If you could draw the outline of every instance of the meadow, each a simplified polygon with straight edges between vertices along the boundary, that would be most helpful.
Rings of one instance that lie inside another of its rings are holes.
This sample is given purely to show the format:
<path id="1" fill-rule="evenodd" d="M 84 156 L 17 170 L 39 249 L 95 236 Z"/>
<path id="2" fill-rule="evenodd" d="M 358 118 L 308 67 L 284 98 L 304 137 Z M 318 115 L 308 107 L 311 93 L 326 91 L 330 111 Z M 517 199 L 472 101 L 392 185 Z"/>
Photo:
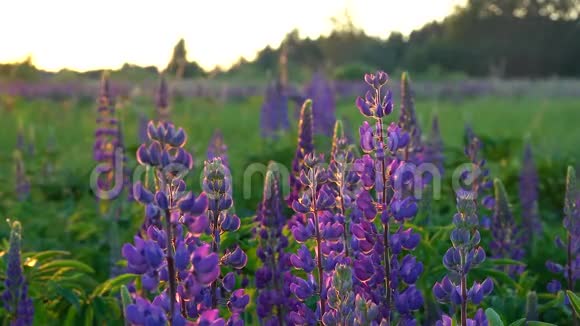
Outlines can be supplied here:
<path id="1" fill-rule="evenodd" d="M 101 216 L 100 206 L 89 186 L 90 175 L 96 164 L 93 159 L 93 149 L 97 103 L 87 100 L 17 100 L 2 109 L 0 149 L 0 217 L 19 220 L 22 225 L 22 251 L 24 256 L 49 264 L 51 258 L 68 262 L 39 271 L 39 265 L 25 260 L 25 274 L 31 283 L 30 289 L 35 309 L 34 325 L 123 325 L 122 295 L 118 290 L 134 279 L 116 279 L 115 284 L 109 284 L 111 247 L 116 249 L 106 236 L 110 230 L 111 220 Z M 580 130 L 576 127 L 580 118 L 580 102 L 573 98 L 497 97 L 484 96 L 453 101 L 418 98 L 415 103 L 418 123 L 423 131 L 423 138 L 428 139 L 433 117 L 438 116 L 444 150 L 445 172 L 441 198 L 433 201 L 427 211 L 420 208 L 415 221 L 408 221 L 405 225 L 414 227 L 423 237 L 414 253 L 425 267 L 416 285 L 424 294 L 427 308 L 416 314 L 423 324 L 434 323 L 435 317 L 428 314 L 441 311 L 434 302 L 431 287 L 446 273 L 441 261 L 450 244 L 451 221 L 456 211 L 450 173 L 460 164 L 469 161 L 464 153 L 466 124 L 470 126 L 483 143 L 482 156 L 487 160 L 491 176 L 502 181 L 507 191 L 511 212 L 521 224 L 521 206 L 518 195 L 519 179 L 525 143 L 531 144 L 539 176 L 539 212 L 544 232 L 526 245 L 525 272 L 513 278 L 495 268 L 515 262 L 488 259 L 481 268 L 473 270 L 474 278 L 482 281 L 484 276 L 491 276 L 495 284 L 493 293 L 480 306 L 493 308 L 506 325 L 519 321 L 536 309 L 535 318 L 558 325 L 572 325 L 572 311 L 564 302 L 566 296 L 547 293 L 546 286 L 552 278 L 545 266 L 546 258 L 564 261 L 566 254 L 553 245 L 554 236 L 565 232 L 562 224 L 567 165 L 578 167 Z M 216 130 L 222 131 L 233 179 L 232 183 L 235 212 L 241 218 L 242 226 L 235 236 L 224 237 L 223 242 L 239 244 L 248 254 L 248 264 L 239 273 L 240 279 L 249 281 L 248 292 L 252 298 L 242 317 L 248 325 L 257 325 L 254 274 L 261 264 L 257 258 L 254 216 L 262 199 L 263 174 L 245 180 L 244 172 L 253 164 L 267 165 L 271 159 L 290 168 L 296 148 L 298 124 L 295 113 L 299 110 L 290 105 L 290 130 L 279 134 L 276 139 L 264 139 L 260 133 L 260 108 L 264 98 L 254 96 L 225 102 L 194 98 L 177 98 L 171 101 L 170 120 L 188 134 L 185 148 L 193 155 L 194 167 L 186 180 L 187 188 L 197 194 L 202 191 L 203 165 L 210 140 Z M 122 127 L 129 168 L 137 166 L 135 154 L 139 145 L 139 120 L 143 115 L 154 119 L 155 105 L 151 96 L 117 98 L 116 108 Z M 143 223 L 143 207 L 135 202 L 122 203 L 117 223 L 120 244 L 130 242 Z M 359 127 L 364 119 L 355 105 L 355 97 L 342 97 L 336 106 L 336 116 L 343 121 L 347 138 L 356 145 L 358 157 Z M 14 157 L 17 135 L 22 135 L 33 148 L 22 154 L 31 191 L 25 200 L 17 199 Z M 318 153 L 329 153 L 333 139 L 315 134 L 314 145 Z M 0 234 L 7 252 L 10 229 L 8 223 L 0 223 Z M 395 109 L 388 121 L 398 120 L 400 97 L 395 93 Z M 71 253 L 52 253 L 34 257 L 34 252 L 61 250 Z M 492 235 L 486 230 L 481 230 L 486 245 Z M 252 190 L 250 196 L 242 191 L 248 181 Z M 298 245 L 292 242 L 287 252 L 296 252 Z M 535 305 L 529 294 L 532 290 L 538 293 Z M 118 251 L 115 256 L 122 260 Z"/>

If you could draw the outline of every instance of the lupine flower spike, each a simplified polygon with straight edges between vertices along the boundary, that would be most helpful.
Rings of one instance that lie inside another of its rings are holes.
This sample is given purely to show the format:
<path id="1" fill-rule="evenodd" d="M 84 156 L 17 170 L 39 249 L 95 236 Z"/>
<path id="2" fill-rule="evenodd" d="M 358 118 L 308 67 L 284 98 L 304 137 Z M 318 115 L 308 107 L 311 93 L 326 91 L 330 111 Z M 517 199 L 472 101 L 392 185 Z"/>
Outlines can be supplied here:
<path id="1" fill-rule="evenodd" d="M 557 247 L 566 252 L 567 260 L 564 265 L 554 262 L 550 260 L 546 262 L 547 269 L 552 273 L 562 275 L 565 280 L 565 289 L 576 292 L 576 282 L 580 277 L 580 221 L 579 194 L 576 185 L 576 174 L 574 168 L 569 166 L 567 171 L 566 184 L 566 189 L 564 203 L 564 215 L 563 224 L 566 231 L 566 239 L 563 240 L 557 237 L 555 242 Z M 559 280 L 553 280 L 547 286 L 548 292 L 555 293 L 564 288 Z M 574 316 L 574 325 L 578 325 L 578 318 Z"/>
<path id="2" fill-rule="evenodd" d="M 220 158 L 222 163 L 227 167 L 229 167 L 229 163 L 227 151 L 227 146 L 224 139 L 222 132 L 218 129 L 214 131 L 207 149 L 207 159 L 211 161 L 215 158 Z"/>
<path id="3" fill-rule="evenodd" d="M 288 97 L 285 92 L 281 83 L 278 81 L 273 83 L 267 87 L 260 113 L 261 136 L 265 138 L 275 138 L 280 131 L 283 131 L 289 129 L 288 108 Z"/>
<path id="4" fill-rule="evenodd" d="M 335 115 L 336 105 L 334 97 L 334 92 L 330 83 L 326 80 L 321 72 L 318 72 L 313 75 L 309 85 L 306 88 L 305 93 L 307 98 L 312 100 L 313 128 L 315 134 L 321 134 L 329 137 L 332 136 L 333 129 L 336 118 Z"/>
<path id="5" fill-rule="evenodd" d="M 290 187 L 290 193 L 287 199 L 288 205 L 291 206 L 294 201 L 298 199 L 299 194 L 303 187 L 299 180 L 300 173 L 304 168 L 304 159 L 306 156 L 314 151 L 313 136 L 313 127 L 312 104 L 312 100 L 306 100 L 303 104 L 300 113 L 298 128 L 298 142 L 296 152 L 292 164 L 292 168 L 289 181 Z"/>
<path id="6" fill-rule="evenodd" d="M 406 72 L 402 74 L 401 81 L 401 111 L 399 119 L 399 125 L 410 137 L 409 141 L 404 151 L 404 160 L 419 164 L 421 159 L 419 153 L 422 151 L 423 147 L 421 140 L 421 129 L 418 123 L 415 110 L 414 99 L 414 94 L 411 85 L 409 74 Z"/>
<path id="7" fill-rule="evenodd" d="M 136 200 L 145 205 L 145 233 L 135 238 L 135 245 L 125 244 L 122 255 L 128 260 L 128 272 L 140 274 L 144 296 L 135 296 L 135 301 L 127 307 L 125 312 L 128 322 L 139 325 L 165 325 L 168 321 L 174 325 L 185 325 L 190 320 L 197 320 L 195 325 L 225 325 L 226 321 L 219 316 L 218 302 L 221 306 L 223 293 L 231 293 L 226 304 L 231 314 L 228 325 L 243 325 L 240 315 L 250 299 L 242 290 L 234 290 L 235 276 L 230 273 L 221 277 L 221 265 L 227 265 L 236 269 L 244 267 L 247 259 L 240 249 L 229 250 L 220 258 L 218 238 L 212 237 L 212 246 L 200 240 L 201 234 L 210 233 L 215 236 L 239 228 L 240 219 L 224 212 L 232 204 L 228 181 L 222 172 L 224 168 L 219 158 L 207 163 L 204 185 L 205 192 L 198 196 L 186 191 L 183 178 L 192 168 L 192 157 L 184 148 L 186 136 L 183 130 L 168 123 L 159 123 L 156 127 L 151 121 L 148 126 L 149 145 L 142 144 L 137 151 L 137 159 L 139 163 L 153 168 L 155 173 L 155 193 L 139 182 L 134 185 L 134 195 Z M 159 290 L 160 280 L 165 281 Z M 150 301 L 152 294 L 157 295 Z M 212 213 L 207 213 L 208 206 Z"/>
<path id="8" fill-rule="evenodd" d="M 485 251 L 479 244 L 481 238 L 478 230 L 477 201 L 477 194 L 471 191 L 459 190 L 457 194 L 457 212 L 453 218 L 454 229 L 451 234 L 452 247 L 448 249 L 443 258 L 443 264 L 449 273 L 441 281 L 436 283 L 433 288 L 433 294 L 438 301 L 460 306 L 460 326 L 474 325 L 479 326 L 488 326 L 483 310 L 479 309 L 475 315 L 475 319 L 469 319 L 467 315 L 467 309 L 469 302 L 479 305 L 485 296 L 489 295 L 493 289 L 493 282 L 489 277 L 482 283 L 474 282 L 471 288 L 468 288 L 467 280 L 468 272 L 485 260 Z M 437 322 L 437 326 L 449 326 L 454 325 L 453 318 L 447 315 L 443 315 L 442 319 Z"/>
<path id="9" fill-rule="evenodd" d="M 262 200 L 258 208 L 256 219 L 258 225 L 257 234 L 259 241 L 257 255 L 264 265 L 255 272 L 256 287 L 258 291 L 257 304 L 257 313 L 262 325 L 284 325 L 289 307 L 297 304 L 285 294 L 290 292 L 289 283 L 284 281 L 290 279 L 290 264 L 289 255 L 284 252 L 289 243 L 287 237 L 282 233 L 287 220 L 283 213 L 284 204 L 280 187 L 280 174 L 275 163 L 270 162 L 264 183 L 264 190 Z"/>
<path id="10" fill-rule="evenodd" d="M 525 237 L 524 241 L 528 242 L 529 238 L 533 235 L 541 234 L 542 228 L 539 215 L 538 206 L 538 176 L 533 156 L 532 148 L 530 143 L 527 143 L 525 147 L 521 171 L 520 176 L 519 193 L 522 211 L 522 215 L 523 225 L 525 229 Z"/>
<path id="11" fill-rule="evenodd" d="M 11 228 L 10 237 L 10 245 L 7 257 L 7 263 L 6 278 L 4 282 L 5 286 L 5 290 L 1 297 L 5 308 L 9 314 L 7 318 L 11 325 L 18 326 L 25 326 L 32 325 L 34 316 L 34 309 L 32 300 L 28 295 L 28 285 L 24 277 L 21 259 L 21 224 L 17 221 L 9 222 Z"/>
<path id="12" fill-rule="evenodd" d="M 98 101 L 97 118 L 96 120 L 97 128 L 95 132 L 95 141 L 93 149 L 94 160 L 99 164 L 100 173 L 97 182 L 97 188 L 99 192 L 97 195 L 99 199 L 111 199 L 112 197 L 108 195 L 110 190 L 115 186 L 115 160 L 116 156 L 115 152 L 119 144 L 119 134 L 118 121 L 115 116 L 115 104 L 111 93 L 109 80 L 106 74 L 103 74 Z"/>
<path id="13" fill-rule="evenodd" d="M 354 260 L 354 274 L 358 281 L 355 287 L 361 300 L 377 306 L 378 310 L 375 322 L 393 324 L 398 314 L 399 323 L 408 324 L 414 323 L 413 312 L 423 306 L 423 297 L 414 284 L 423 270 L 423 265 L 410 254 L 404 255 L 405 251 L 413 251 L 419 243 L 419 236 L 409 228 L 405 229 L 403 223 L 416 215 L 418 207 L 412 196 L 404 196 L 404 191 L 408 186 L 409 179 L 404 173 L 408 170 L 405 162 L 396 155 L 409 144 L 409 135 L 394 123 L 385 128 L 383 119 L 393 111 L 392 92 L 385 87 L 389 79 L 385 72 L 380 71 L 375 74 L 367 74 L 364 79 L 371 89 L 362 97 L 357 98 L 356 105 L 363 116 L 371 118 L 375 121 L 375 129 L 366 120 L 360 128 L 360 145 L 365 155 L 356 162 L 356 169 L 364 189 L 357 196 L 356 201 L 358 213 L 353 215 L 353 222 L 350 229 L 353 235 L 353 250 L 357 251 Z M 382 227 L 382 235 L 377 229 L 374 221 L 378 214 Z M 395 232 L 391 232 L 391 226 L 398 226 Z M 355 314 L 360 316 L 365 314 L 360 311 Z M 373 200 L 372 190 L 376 196 Z"/>
<path id="14" fill-rule="evenodd" d="M 156 111 L 157 121 L 162 122 L 169 122 L 171 110 L 169 104 L 169 90 L 166 79 L 162 75 L 159 85 L 156 96 Z"/>
<path id="15" fill-rule="evenodd" d="M 297 214 L 301 214 L 305 216 L 303 223 L 297 223 L 292 226 L 292 232 L 296 241 L 303 244 L 296 254 L 291 255 L 290 261 L 295 268 L 304 271 L 307 275 L 306 279 L 294 277 L 290 286 L 290 290 L 300 302 L 290 314 L 290 324 L 307 324 L 324 319 L 327 311 L 327 292 L 334 266 L 341 260 L 341 254 L 344 246 L 341 241 L 344 228 L 343 224 L 332 214 L 331 210 L 335 204 L 335 199 L 328 184 L 328 171 L 322 167 L 322 157 L 310 153 L 304 159 L 304 169 L 300 175 L 300 182 L 304 185 L 305 189 L 298 200 L 294 201 L 292 207 Z M 304 302 L 315 295 L 318 299 L 316 312 L 309 311 Z M 312 237 L 315 241 L 315 261 L 305 243 Z M 316 269 L 317 281 L 313 276 Z"/>
<path id="16" fill-rule="evenodd" d="M 492 220 L 491 230 L 493 238 L 489 245 L 493 258 L 507 258 L 518 261 L 524 258 L 525 252 L 523 247 L 524 243 L 523 234 L 521 228 L 517 225 L 510 209 L 506 191 L 502 183 L 499 179 L 494 179 L 495 197 L 495 205 Z M 505 270 L 510 276 L 514 277 L 524 272 L 524 265 L 505 266 Z"/>
<path id="17" fill-rule="evenodd" d="M 477 193 L 477 198 L 479 198 L 481 206 L 486 212 L 494 209 L 494 200 L 493 195 L 489 193 L 493 186 L 493 182 L 489 177 L 489 171 L 486 166 L 486 160 L 481 158 L 481 147 L 482 145 L 478 137 L 474 134 L 470 127 L 466 127 L 467 140 L 468 144 L 465 149 L 465 153 L 470 161 L 470 167 L 462 176 L 463 181 L 469 186 L 471 190 Z M 486 214 L 481 216 L 481 226 L 486 229 L 490 227 L 491 221 L 490 217 Z"/>

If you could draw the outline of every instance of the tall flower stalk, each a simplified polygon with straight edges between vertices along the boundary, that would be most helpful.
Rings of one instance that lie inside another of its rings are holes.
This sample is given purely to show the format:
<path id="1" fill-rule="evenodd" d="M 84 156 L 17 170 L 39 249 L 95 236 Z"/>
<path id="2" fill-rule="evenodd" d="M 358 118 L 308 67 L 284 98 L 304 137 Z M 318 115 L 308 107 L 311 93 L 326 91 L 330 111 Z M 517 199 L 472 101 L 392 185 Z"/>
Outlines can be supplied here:
<path id="1" fill-rule="evenodd" d="M 306 100 L 303 104 L 300 113 L 298 125 L 298 143 L 294 158 L 292 162 L 289 184 L 290 186 L 290 193 L 287 200 L 288 205 L 291 206 L 294 201 L 298 199 L 299 194 L 303 187 L 299 180 L 300 173 L 304 168 L 304 160 L 306 156 L 314 151 L 313 134 L 313 125 L 312 104 L 312 100 Z"/>
<path id="2" fill-rule="evenodd" d="M 489 171 L 486 166 L 486 160 L 481 157 L 481 149 L 482 145 L 480 140 L 473 132 L 470 127 L 466 127 L 467 143 L 465 150 L 466 155 L 470 161 L 470 167 L 462 176 L 464 181 L 477 196 L 480 201 L 480 206 L 486 213 L 494 209 L 494 197 L 490 192 L 493 186 L 493 182 L 489 176 Z M 487 214 L 481 216 L 481 226 L 486 229 L 490 227 L 491 219 Z"/>
<path id="3" fill-rule="evenodd" d="M 15 192 L 16 196 L 19 201 L 24 201 L 29 198 L 31 189 L 30 180 L 26 172 L 26 170 L 22 156 L 22 153 L 19 151 L 14 151 L 14 162 Z"/>
<path id="4" fill-rule="evenodd" d="M 267 87 L 260 113 L 260 124 L 262 137 L 267 138 L 275 138 L 279 132 L 289 129 L 288 108 L 288 97 L 280 81 L 276 81 L 275 83 L 272 83 Z"/>
<path id="5" fill-rule="evenodd" d="M 399 120 L 399 125 L 410 137 L 409 141 L 403 152 L 403 159 L 406 161 L 411 161 L 416 164 L 420 163 L 421 158 L 419 153 L 423 150 L 423 147 L 421 139 L 422 132 L 417 120 L 414 101 L 414 93 L 412 89 L 410 78 L 408 72 L 403 72 L 401 79 L 401 108 Z"/>
<path id="6" fill-rule="evenodd" d="M 350 228 L 349 213 L 355 204 L 356 196 L 359 189 L 359 182 L 360 178 L 354 169 L 354 154 L 345 136 L 341 121 L 337 120 L 335 125 L 331 153 L 331 160 L 329 166 L 331 188 L 334 192 L 336 203 L 334 211 L 337 219 L 341 221 L 344 226 L 343 239 L 345 256 L 349 257 L 350 238 L 348 231 Z"/>
<path id="7" fill-rule="evenodd" d="M 524 240 L 521 228 L 517 225 L 510 208 L 508 198 L 503 183 L 498 179 L 494 179 L 495 199 L 495 203 L 491 228 L 493 238 L 490 244 L 491 253 L 494 258 L 507 258 L 518 261 L 524 258 L 525 252 L 524 247 Z M 505 270 L 510 276 L 514 277 L 522 273 L 525 267 L 522 265 L 505 266 Z"/>
<path id="8" fill-rule="evenodd" d="M 160 80 L 156 95 L 155 101 L 156 107 L 156 117 L 157 121 L 162 122 L 169 122 L 171 110 L 169 104 L 169 90 L 166 79 L 162 76 Z"/>
<path id="9" fill-rule="evenodd" d="M 519 193 L 520 200 L 522 211 L 522 219 L 525 230 L 525 241 L 535 235 L 541 234 L 542 228 L 538 208 L 538 189 L 539 183 L 538 176 L 533 156 L 532 148 L 530 143 L 526 143 L 524 153 L 521 172 L 520 174 Z"/>
<path id="10" fill-rule="evenodd" d="M 564 200 L 564 215 L 563 224 L 566 231 L 566 238 L 563 240 L 557 237 L 556 240 L 556 246 L 566 252 L 566 261 L 564 265 L 548 260 L 546 264 L 547 269 L 552 273 L 557 274 L 561 274 L 565 280 L 565 289 L 574 292 L 576 291 L 576 282 L 580 277 L 580 199 L 576 183 L 576 176 L 575 169 L 570 165 L 567 170 L 565 199 Z M 552 280 L 548 285 L 548 292 L 555 293 L 564 288 L 559 280 Z M 573 314 L 573 324 L 578 326 L 578 318 Z"/>
<path id="11" fill-rule="evenodd" d="M 164 325 L 167 321 L 173 325 L 184 325 L 188 320 L 197 319 L 197 324 L 216 323 L 226 323 L 219 315 L 218 304 L 226 304 L 231 314 L 228 322 L 237 325 L 243 324 L 240 315 L 250 299 L 242 289 L 235 290 L 235 276 L 232 272 L 222 277 L 221 266 L 240 268 L 245 265 L 246 257 L 239 249 L 220 256 L 213 236 L 211 245 L 204 242 L 201 237 L 204 233 L 221 234 L 210 220 L 216 218 L 213 212 L 220 211 L 223 206 L 215 206 L 215 191 L 228 190 L 222 178 L 215 182 L 206 182 L 204 188 L 209 194 L 203 193 L 197 197 L 187 190 L 183 179 L 193 166 L 192 157 L 184 148 L 186 136 L 183 130 L 165 122 L 155 126 L 151 121 L 147 129 L 150 143 L 141 145 L 137 152 L 137 159 L 140 164 L 148 166 L 153 170 L 155 179 L 153 192 L 139 182 L 135 184 L 133 192 L 136 200 L 145 206 L 145 232 L 135 238 L 135 244 L 125 244 L 122 255 L 128 260 L 128 271 L 141 275 L 142 290 L 125 312 L 127 320 L 133 324 Z M 219 214 L 218 221 L 220 230 L 233 230 L 239 228 L 240 220 L 227 214 Z M 227 302 L 217 301 L 226 293 L 230 293 Z M 214 176 L 222 176 L 213 172 L 205 178 L 212 181 Z M 217 158 L 211 166 L 224 167 Z M 162 290 L 158 290 L 160 281 L 164 281 Z M 157 295 L 149 302 L 152 293 Z"/>
<path id="12" fill-rule="evenodd" d="M 207 150 L 207 159 L 211 161 L 216 158 L 220 158 L 222 163 L 227 167 L 229 167 L 229 161 L 227 151 L 227 146 L 224 139 L 222 132 L 218 129 L 214 131 L 214 132 L 210 140 Z"/>
<path id="13" fill-rule="evenodd" d="M 312 77 L 312 79 L 306 88 L 305 92 L 306 98 L 311 99 L 313 103 L 312 105 L 313 123 L 313 129 L 315 133 L 325 135 L 331 137 L 336 118 L 335 113 L 336 109 L 336 105 L 334 97 L 334 92 L 330 84 L 321 72 L 317 72 Z"/>
<path id="14" fill-rule="evenodd" d="M 12 222 L 8 221 L 11 229 L 10 234 L 9 250 L 7 256 L 7 262 L 6 277 L 4 282 L 5 290 L 1 297 L 5 308 L 8 312 L 8 320 L 10 325 L 21 326 L 33 325 L 34 313 L 34 309 L 32 301 L 28 294 L 28 285 L 24 276 L 21 259 L 21 224 L 17 221 Z"/>
<path id="15" fill-rule="evenodd" d="M 287 220 L 283 213 L 284 204 L 280 187 L 280 174 L 275 164 L 271 161 L 265 178 L 263 196 L 257 212 L 256 221 L 258 223 L 257 234 L 259 241 L 257 255 L 264 265 L 256 271 L 256 287 L 258 291 L 257 306 L 257 313 L 262 325 L 284 325 L 289 307 L 296 304 L 292 299 L 287 297 L 286 293 L 290 293 L 289 284 L 284 281 L 290 278 L 289 254 L 284 252 L 288 245 L 288 238 L 284 235 L 283 230 Z"/>
<path id="16" fill-rule="evenodd" d="M 229 211 L 233 204 L 232 193 L 232 185 L 231 176 L 227 168 L 219 157 L 205 162 L 204 171 L 203 188 L 208 198 L 208 217 L 210 225 L 210 232 L 212 240 L 211 245 L 212 251 L 220 257 L 220 263 L 238 270 L 244 268 L 247 262 L 247 256 L 240 247 L 228 248 L 222 257 L 221 238 L 225 232 L 233 232 L 238 230 L 240 226 L 240 219 Z M 220 295 L 218 292 L 218 283 L 213 281 L 211 289 L 211 304 L 213 309 L 217 308 Z"/>
<path id="17" fill-rule="evenodd" d="M 335 265 L 341 258 L 341 254 L 343 250 L 342 235 L 344 228 L 343 224 L 335 218 L 331 211 L 336 202 L 328 185 L 328 171 L 322 167 L 322 157 L 318 157 L 311 153 L 306 156 L 304 162 L 305 167 L 300 176 L 300 181 L 305 188 L 298 200 L 294 201 L 292 207 L 296 213 L 304 215 L 303 223 L 297 223 L 292 226 L 292 232 L 296 241 L 303 244 L 296 254 L 291 255 L 290 260 L 293 266 L 304 271 L 308 275 L 306 280 L 297 277 L 293 278 L 290 289 L 297 299 L 303 302 L 315 294 L 317 298 L 317 308 L 315 314 L 308 310 L 304 303 L 299 304 L 291 314 L 291 324 L 296 323 L 301 324 L 323 319 L 327 309 L 327 292 L 329 281 Z M 308 248 L 304 243 L 313 237 L 315 242 L 314 247 L 316 261 L 314 261 Z M 313 272 L 316 268 L 317 280 L 315 282 Z"/>
<path id="18" fill-rule="evenodd" d="M 481 237 L 477 229 L 479 222 L 477 214 L 477 194 L 471 191 L 459 190 L 457 194 L 457 212 L 453 218 L 454 229 L 451 234 L 452 247 L 448 249 L 443 258 L 443 264 L 449 272 L 441 281 L 436 283 L 433 288 L 433 294 L 438 301 L 460 307 L 459 312 L 460 321 L 459 325 L 464 326 L 470 325 L 483 326 L 488 324 L 482 310 L 478 310 L 473 321 L 467 317 L 467 309 L 469 302 L 476 305 L 480 304 L 484 297 L 493 291 L 493 282 L 489 277 L 482 283 L 474 282 L 472 286 L 468 288 L 467 279 L 469 271 L 485 260 L 485 251 L 479 244 Z M 444 315 L 437 325 L 451 326 L 451 317 Z"/>
<path id="19" fill-rule="evenodd" d="M 380 71 L 375 74 L 366 74 L 364 80 L 371 88 L 363 98 L 357 98 L 356 104 L 362 115 L 375 120 L 375 130 L 366 120 L 360 128 L 360 145 L 365 154 L 356 164 L 364 190 L 358 194 L 356 201 L 361 216 L 357 218 L 358 222 L 350 226 L 359 252 L 354 262 L 354 274 L 361 283 L 359 287 L 366 299 L 371 300 L 379 307 L 378 321 L 390 325 L 397 312 L 401 323 L 413 323 L 413 312 L 423 306 L 423 297 L 414 285 L 424 267 L 410 254 L 403 256 L 404 252 L 414 250 L 419 243 L 419 235 L 403 227 L 405 221 L 415 216 L 417 212 L 417 205 L 412 197 L 404 195 L 408 182 L 406 162 L 398 158 L 397 153 L 409 144 L 409 135 L 394 123 L 385 129 L 383 119 L 393 111 L 392 93 L 386 87 L 389 78 L 386 73 Z M 383 228 L 381 236 L 373 223 L 378 214 Z M 391 235 L 391 223 L 399 224 L 397 230 Z M 373 189 L 377 198 L 373 200 L 371 193 Z"/>

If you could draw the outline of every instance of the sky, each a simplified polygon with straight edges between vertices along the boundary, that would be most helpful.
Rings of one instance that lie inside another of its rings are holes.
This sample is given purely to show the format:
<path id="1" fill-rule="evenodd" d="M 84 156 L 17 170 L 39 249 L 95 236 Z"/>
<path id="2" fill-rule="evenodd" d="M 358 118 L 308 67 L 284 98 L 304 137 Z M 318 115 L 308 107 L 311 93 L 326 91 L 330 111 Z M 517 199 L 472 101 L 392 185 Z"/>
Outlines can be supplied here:
<path id="1" fill-rule="evenodd" d="M 173 47 L 180 38 L 185 38 L 189 60 L 194 60 L 207 70 L 219 66 L 226 69 L 241 58 L 252 59 L 258 51 L 268 45 L 277 47 L 288 32 L 297 27 L 301 36 L 315 37 L 328 34 L 332 29 L 332 17 L 342 16 L 347 8 L 355 25 L 365 30 L 367 34 L 386 38 L 393 30 L 406 34 L 430 21 L 442 19 L 464 1 L 458 0 L 235 0 L 228 1 L 220 0 L 166 0 L 160 1 L 138 0 L 3 0 L 0 4 L 0 62 L 18 62 L 30 55 L 35 65 L 43 69 L 54 71 L 66 68 L 82 71 L 97 69 L 116 69 L 126 62 L 146 66 L 150 64 L 164 69 L 171 56 Z"/>

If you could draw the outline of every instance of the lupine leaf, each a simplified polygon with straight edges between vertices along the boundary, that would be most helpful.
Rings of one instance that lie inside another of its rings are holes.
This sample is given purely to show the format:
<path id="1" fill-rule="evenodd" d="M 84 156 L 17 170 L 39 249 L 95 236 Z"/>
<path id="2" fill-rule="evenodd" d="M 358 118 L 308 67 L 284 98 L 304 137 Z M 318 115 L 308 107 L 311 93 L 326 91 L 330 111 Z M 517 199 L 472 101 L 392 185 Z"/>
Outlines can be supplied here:
<path id="1" fill-rule="evenodd" d="M 538 321 L 529 321 L 528 323 L 527 321 L 527 326 L 557 326 L 557 325 L 550 323 Z"/>
<path id="2" fill-rule="evenodd" d="M 486 316 L 488 320 L 490 326 L 502 326 L 504 325 L 500 317 L 495 310 L 491 308 L 487 308 L 485 311 Z"/>
<path id="3" fill-rule="evenodd" d="M 88 265 L 76 260 L 71 260 L 65 259 L 67 260 L 61 259 L 63 260 L 54 260 L 45 264 L 41 265 L 38 269 L 39 272 L 46 272 L 51 271 L 55 269 L 59 269 L 66 268 L 79 270 L 90 274 L 94 273 L 93 268 Z"/>
<path id="4" fill-rule="evenodd" d="M 114 289 L 131 281 L 136 279 L 139 276 L 135 274 L 123 274 L 108 280 L 103 283 L 97 287 L 95 289 L 91 295 L 93 297 L 101 296 L 105 293 Z"/>
<path id="5" fill-rule="evenodd" d="M 576 294 L 569 290 L 567 290 L 566 293 L 568 297 L 575 314 L 576 314 L 576 316 L 580 317 L 580 296 L 579 298 Z"/>
<path id="6" fill-rule="evenodd" d="M 511 326 L 520 326 L 525 325 L 526 321 L 526 318 L 522 318 L 508 325 Z"/>

